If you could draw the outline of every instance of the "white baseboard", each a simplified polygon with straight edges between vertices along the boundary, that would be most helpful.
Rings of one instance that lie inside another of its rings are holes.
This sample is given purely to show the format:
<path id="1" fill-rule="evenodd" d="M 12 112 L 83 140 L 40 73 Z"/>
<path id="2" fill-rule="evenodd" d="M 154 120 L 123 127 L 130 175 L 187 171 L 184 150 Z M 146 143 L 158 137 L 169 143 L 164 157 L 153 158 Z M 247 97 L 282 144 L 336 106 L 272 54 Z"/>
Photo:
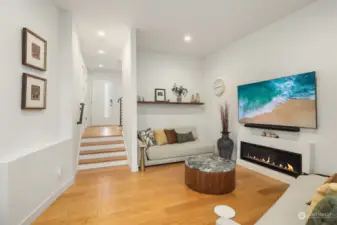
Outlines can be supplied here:
<path id="1" fill-rule="evenodd" d="M 62 194 L 71 186 L 74 184 L 75 177 L 73 177 L 70 179 L 62 185 L 59 189 L 55 191 L 48 197 L 29 215 L 19 224 L 21 225 L 29 225 L 35 221 L 46 209 L 48 209 L 51 204 Z"/>

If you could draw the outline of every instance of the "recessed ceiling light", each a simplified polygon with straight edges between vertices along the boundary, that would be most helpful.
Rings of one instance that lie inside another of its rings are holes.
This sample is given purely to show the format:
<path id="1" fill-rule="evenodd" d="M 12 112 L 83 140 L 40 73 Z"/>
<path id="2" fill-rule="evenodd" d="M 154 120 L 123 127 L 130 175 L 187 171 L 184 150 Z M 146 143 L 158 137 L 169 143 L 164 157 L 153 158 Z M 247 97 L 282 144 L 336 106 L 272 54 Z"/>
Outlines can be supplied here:
<path id="1" fill-rule="evenodd" d="M 103 50 L 98 50 L 99 55 L 100 54 L 104 54 L 106 52 Z"/>
<path id="2" fill-rule="evenodd" d="M 98 31 L 98 35 L 102 37 L 106 36 L 105 35 L 105 32 L 103 31 Z"/>
<path id="3" fill-rule="evenodd" d="M 190 35 L 185 35 L 184 37 L 184 41 L 187 43 L 191 42 L 192 38 Z"/>
<path id="4" fill-rule="evenodd" d="M 99 64 L 98 66 L 99 68 L 103 68 L 105 66 L 103 64 Z"/>

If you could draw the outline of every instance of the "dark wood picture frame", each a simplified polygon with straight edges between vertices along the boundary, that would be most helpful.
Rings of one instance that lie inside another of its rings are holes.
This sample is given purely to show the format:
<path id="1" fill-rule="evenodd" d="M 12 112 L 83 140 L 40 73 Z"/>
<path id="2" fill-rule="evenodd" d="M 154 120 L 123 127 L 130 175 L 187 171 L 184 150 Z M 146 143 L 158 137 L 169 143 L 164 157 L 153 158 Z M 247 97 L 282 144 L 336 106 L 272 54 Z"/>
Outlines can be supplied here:
<path id="1" fill-rule="evenodd" d="M 155 88 L 155 94 L 154 92 L 155 96 L 155 101 L 158 102 L 165 102 L 166 100 L 166 89 L 161 89 L 157 88 L 156 90 Z M 157 97 L 157 91 L 163 91 L 164 93 L 164 100 L 158 100 Z"/>
<path id="2" fill-rule="evenodd" d="M 38 70 L 45 71 L 47 70 L 47 41 L 32 31 L 27 28 L 23 28 L 22 33 L 22 64 Z M 32 35 L 41 41 L 44 42 L 44 58 L 43 67 L 39 67 L 35 65 L 33 65 L 27 62 L 27 53 L 28 55 L 27 48 L 27 38 L 28 34 Z"/>
<path id="3" fill-rule="evenodd" d="M 26 110 L 41 110 L 46 109 L 47 88 L 47 80 L 43 78 L 24 73 L 22 77 L 22 92 L 21 105 L 21 109 Z M 26 100 L 27 94 L 27 79 L 30 78 L 41 80 L 44 82 L 44 93 L 42 94 L 44 98 L 43 105 L 42 107 L 28 107 L 27 104 Z"/>

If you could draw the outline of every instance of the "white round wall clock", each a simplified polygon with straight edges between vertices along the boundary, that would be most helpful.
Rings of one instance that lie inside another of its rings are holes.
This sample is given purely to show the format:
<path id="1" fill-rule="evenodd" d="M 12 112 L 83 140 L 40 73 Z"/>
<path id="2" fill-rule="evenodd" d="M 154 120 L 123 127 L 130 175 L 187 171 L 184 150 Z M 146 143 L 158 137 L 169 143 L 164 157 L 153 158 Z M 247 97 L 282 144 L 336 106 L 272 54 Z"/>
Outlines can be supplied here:
<path id="1" fill-rule="evenodd" d="M 225 91 L 225 85 L 224 81 L 220 78 L 216 80 L 215 80 L 213 84 L 213 88 L 216 96 L 217 95 L 219 98 Z"/>

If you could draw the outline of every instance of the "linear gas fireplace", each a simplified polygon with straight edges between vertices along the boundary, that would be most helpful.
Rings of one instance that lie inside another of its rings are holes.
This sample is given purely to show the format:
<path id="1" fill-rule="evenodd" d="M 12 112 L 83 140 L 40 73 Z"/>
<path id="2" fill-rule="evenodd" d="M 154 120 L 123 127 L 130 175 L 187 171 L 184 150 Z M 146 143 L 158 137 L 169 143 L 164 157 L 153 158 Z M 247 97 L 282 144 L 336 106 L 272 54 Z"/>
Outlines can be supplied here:
<path id="1" fill-rule="evenodd" d="M 241 159 L 260 165 L 291 176 L 296 177 L 302 174 L 302 155 L 295 153 L 273 148 L 268 147 L 249 143 L 245 142 L 241 142 L 241 156 L 240 154 Z"/>

